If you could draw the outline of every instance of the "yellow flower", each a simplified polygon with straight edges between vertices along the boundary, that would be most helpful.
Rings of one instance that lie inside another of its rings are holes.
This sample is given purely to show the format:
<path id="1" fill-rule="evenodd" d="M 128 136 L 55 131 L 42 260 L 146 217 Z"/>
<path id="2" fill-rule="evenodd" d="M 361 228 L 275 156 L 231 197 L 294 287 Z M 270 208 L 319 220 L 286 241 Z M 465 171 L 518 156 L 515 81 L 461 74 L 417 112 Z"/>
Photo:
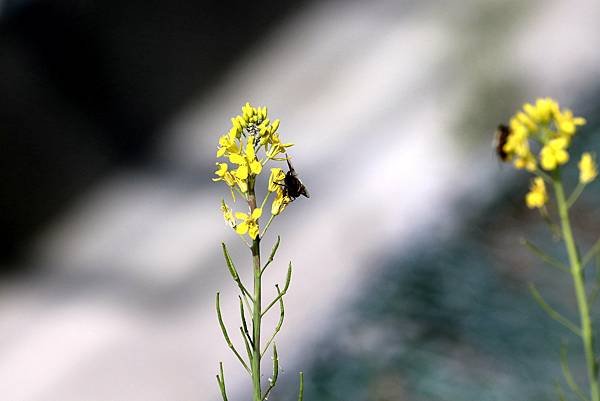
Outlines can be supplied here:
<path id="1" fill-rule="evenodd" d="M 241 129 L 237 130 L 234 126 L 227 134 L 221 136 L 219 140 L 219 147 L 216 154 L 217 157 L 221 157 L 229 153 L 235 154 L 239 153 L 241 149 L 237 142 L 241 134 Z"/>
<path id="2" fill-rule="evenodd" d="M 536 208 L 541 208 L 545 205 L 548 200 L 548 196 L 546 191 L 546 187 L 543 179 L 537 176 L 532 182 L 530 186 L 530 190 L 526 196 L 526 202 L 527 206 L 531 209 Z"/>
<path id="3" fill-rule="evenodd" d="M 531 152 L 530 152 L 525 155 L 526 156 L 519 157 L 514 160 L 514 164 L 517 169 L 525 169 L 530 172 L 534 172 L 537 168 L 537 161 L 536 159 Z"/>
<path id="4" fill-rule="evenodd" d="M 265 120 L 267 116 L 267 107 L 260 107 L 256 108 L 251 106 L 248 101 L 242 108 L 242 116 L 237 116 L 240 120 L 244 122 L 245 126 L 244 128 L 248 126 L 253 125 L 257 126 L 261 124 Z"/>
<path id="5" fill-rule="evenodd" d="M 576 128 L 578 126 L 584 125 L 587 121 L 581 117 L 574 117 L 571 110 L 566 109 L 566 110 L 555 113 L 555 122 L 556 126 L 560 133 L 564 135 L 571 136 L 575 134 Z"/>
<path id="6" fill-rule="evenodd" d="M 583 153 L 580 161 L 578 164 L 579 170 L 580 172 L 579 179 L 582 184 L 587 184 L 592 181 L 598 176 L 597 166 L 593 156 L 588 152 Z"/>
<path id="7" fill-rule="evenodd" d="M 250 215 L 240 212 L 236 212 L 235 217 L 243 221 L 235 227 L 236 232 L 241 235 L 247 234 L 254 240 L 258 236 L 259 232 L 258 220 L 262 214 L 262 208 L 255 208 Z"/>
<path id="8" fill-rule="evenodd" d="M 535 106 L 527 103 L 523 106 L 523 109 L 528 116 L 537 124 L 547 124 L 552 120 L 553 115 L 559 111 L 559 106 L 557 102 L 547 96 L 546 98 L 538 98 L 536 101 Z"/>
<path id="9" fill-rule="evenodd" d="M 528 137 L 529 133 L 526 127 L 519 121 L 514 117 L 510 122 L 510 133 L 504 146 L 503 149 L 508 155 L 516 155 L 522 157 L 527 156 L 530 152 Z"/>
<path id="10" fill-rule="evenodd" d="M 522 124 L 531 132 L 534 132 L 538 130 L 538 127 L 535 121 L 527 114 L 523 112 L 518 112 L 515 118 Z"/>
<path id="11" fill-rule="evenodd" d="M 214 173 L 219 177 L 217 178 L 213 178 L 213 181 L 217 182 L 218 181 L 224 181 L 228 186 L 232 187 L 235 183 L 235 179 L 233 175 L 228 171 L 228 164 L 226 163 L 217 163 L 215 164 L 218 166 L 218 170 Z"/>
<path id="12" fill-rule="evenodd" d="M 276 194 L 275 198 L 272 203 L 271 212 L 273 215 L 277 215 L 283 211 L 287 205 L 292 202 L 291 198 L 285 194 L 284 187 L 278 186 L 276 190 Z"/>
<path id="13" fill-rule="evenodd" d="M 276 157 L 281 153 L 285 153 L 287 148 L 293 146 L 293 143 L 282 143 L 278 133 L 273 133 L 270 138 L 270 142 L 271 146 L 267 154 L 267 158 L 272 159 Z"/>
<path id="14" fill-rule="evenodd" d="M 271 174 L 269 178 L 268 185 L 268 191 L 273 192 L 274 192 L 278 189 L 281 188 L 281 184 L 278 184 L 285 179 L 285 174 L 281 168 L 271 168 Z"/>
<path id="15" fill-rule="evenodd" d="M 514 159 L 513 162 L 517 169 L 526 169 L 531 172 L 535 171 L 537 167 L 537 161 L 531 152 L 528 139 L 529 135 L 529 130 L 521 120 L 526 121 L 524 120 L 529 118 L 523 113 L 518 114 L 522 116 L 520 119 L 517 117 L 512 118 L 510 122 L 510 129 L 509 134 L 503 147 L 503 151 L 506 152 L 507 159 Z M 532 121 L 531 124 L 535 124 Z"/>
<path id="16" fill-rule="evenodd" d="M 542 167 L 546 170 L 554 170 L 558 166 L 566 163 L 569 159 L 569 155 L 566 149 L 567 149 L 569 142 L 568 138 L 564 137 L 559 137 L 549 141 L 542 149 L 540 153 L 540 159 Z"/>
<path id="17" fill-rule="evenodd" d="M 234 228 L 236 227 L 236 221 L 233 215 L 233 212 L 225 202 L 226 201 L 222 200 L 221 210 L 223 214 L 225 222 L 231 227 Z"/>
<path id="18" fill-rule="evenodd" d="M 229 155 L 229 161 L 234 164 L 238 164 L 238 168 L 231 172 L 243 193 L 247 192 L 247 181 L 249 175 L 258 175 L 262 170 L 262 163 L 258 160 L 257 160 L 254 148 L 254 137 L 249 135 L 245 151 L 245 153 L 241 154 L 233 153 Z"/>

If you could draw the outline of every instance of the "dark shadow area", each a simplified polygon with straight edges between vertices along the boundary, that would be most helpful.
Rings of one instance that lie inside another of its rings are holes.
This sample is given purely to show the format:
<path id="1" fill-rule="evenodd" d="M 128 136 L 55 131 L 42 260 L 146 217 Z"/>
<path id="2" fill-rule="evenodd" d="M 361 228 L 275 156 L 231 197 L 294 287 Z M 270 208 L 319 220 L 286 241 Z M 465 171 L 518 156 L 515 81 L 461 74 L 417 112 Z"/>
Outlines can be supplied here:
<path id="1" fill-rule="evenodd" d="M 307 2 L 282 2 L 270 0 L 258 4 L 211 1 L 109 1 L 6 1 L 0 15 L 0 217 L 2 249 L 0 256 L 0 273 L 12 270 L 27 253 L 27 244 L 36 233 L 102 177 L 123 166 L 151 165 L 149 157 L 158 138 L 161 126 L 192 98 L 197 97 L 219 83 L 220 78 L 232 64 L 260 41 L 279 22 Z"/>

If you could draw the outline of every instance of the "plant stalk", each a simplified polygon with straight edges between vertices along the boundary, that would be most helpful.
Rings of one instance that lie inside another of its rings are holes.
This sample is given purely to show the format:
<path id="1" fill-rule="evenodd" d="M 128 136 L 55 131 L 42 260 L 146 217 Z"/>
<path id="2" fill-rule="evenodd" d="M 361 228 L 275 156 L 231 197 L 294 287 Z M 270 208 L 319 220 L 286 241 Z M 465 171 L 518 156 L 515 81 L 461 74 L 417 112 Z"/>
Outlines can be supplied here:
<path id="1" fill-rule="evenodd" d="M 570 223 L 568 210 L 569 206 L 565 197 L 564 190 L 559 171 L 553 177 L 553 182 L 561 224 L 563 236 L 568 255 L 570 266 L 570 270 L 573 280 L 580 317 L 581 327 L 581 336 L 585 355 L 590 392 L 591 401 L 600 401 L 600 394 L 598 380 L 598 364 L 595 358 L 594 345 L 594 338 L 588 300 L 586 293 L 581 262 L 575 243 Z"/>
<path id="2" fill-rule="evenodd" d="M 261 376 L 261 285 L 261 272 L 260 249 L 260 235 L 253 240 L 251 248 L 253 261 L 254 290 L 253 299 L 253 313 L 252 320 L 253 332 L 252 336 L 253 342 L 253 348 L 251 366 L 253 389 L 253 401 L 262 401 Z M 250 214 L 257 207 L 256 202 L 256 198 L 254 190 L 254 185 L 253 181 L 249 187 L 248 203 L 250 208 Z"/>

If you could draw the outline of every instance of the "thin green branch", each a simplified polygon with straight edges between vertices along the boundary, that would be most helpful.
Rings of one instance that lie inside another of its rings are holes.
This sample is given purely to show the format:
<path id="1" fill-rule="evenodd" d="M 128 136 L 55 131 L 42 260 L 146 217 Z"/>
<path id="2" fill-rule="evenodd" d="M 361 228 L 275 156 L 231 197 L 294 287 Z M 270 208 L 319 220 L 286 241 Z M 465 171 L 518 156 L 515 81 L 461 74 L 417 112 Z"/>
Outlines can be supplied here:
<path id="1" fill-rule="evenodd" d="M 559 401 L 567 401 L 566 398 L 566 397 L 562 388 L 558 382 L 554 382 L 555 388 L 558 398 Z"/>
<path id="2" fill-rule="evenodd" d="M 529 284 L 529 289 L 533 298 L 548 315 L 553 319 L 562 324 L 571 331 L 578 336 L 581 337 L 581 331 L 579 327 L 563 316 L 549 305 L 543 298 L 539 292 L 533 284 Z"/>
<path id="3" fill-rule="evenodd" d="M 263 238 L 272 222 L 276 216 L 272 214 L 267 223 L 263 231 L 260 235 L 260 238 Z"/>
<path id="4" fill-rule="evenodd" d="M 245 317 L 245 312 L 244 307 L 241 296 L 238 296 L 240 303 L 239 301 L 240 307 L 240 312 L 242 324 L 242 334 L 245 339 L 247 339 L 252 345 L 252 340 L 250 335 Z M 250 359 L 251 361 L 251 357 L 250 355 Z"/>
<path id="5" fill-rule="evenodd" d="M 600 250 L 600 239 L 598 239 L 592 247 L 585 255 L 582 260 L 582 268 L 586 268 L 585 267 L 593 258 Z"/>
<path id="6" fill-rule="evenodd" d="M 252 246 L 246 239 L 243 235 L 239 235 L 240 238 L 248 248 L 251 248 Z"/>
<path id="7" fill-rule="evenodd" d="M 537 256 L 543 261 L 556 268 L 564 272 L 568 273 L 571 271 L 564 264 L 557 259 L 549 255 L 542 250 L 534 244 L 523 237 L 520 242 L 523 245 L 527 247 L 527 249 Z"/>
<path id="8" fill-rule="evenodd" d="M 589 300 L 590 304 L 596 303 L 595 302 L 600 294 L 600 286 L 597 286 L 597 287 L 593 289 L 589 296 Z"/>
<path id="9" fill-rule="evenodd" d="M 235 281 L 243 295 L 246 306 L 251 313 L 251 309 L 252 310 L 246 297 L 250 298 L 251 301 L 253 297 L 243 284 L 236 269 L 232 259 L 228 251 L 226 244 L 222 242 L 222 247 L 225 260 L 229 271 L 234 281 Z"/>
<path id="10" fill-rule="evenodd" d="M 552 233 L 554 237 L 556 240 L 560 240 L 562 237 L 561 231 L 559 225 L 554 222 L 550 216 L 546 207 L 547 206 L 543 206 L 543 207 L 539 209 L 540 215 L 541 215 L 543 220 L 546 224 Z"/>
<path id="11" fill-rule="evenodd" d="M 247 338 L 242 327 L 240 327 L 240 332 L 243 339 L 246 350 L 248 356 L 250 361 L 252 360 L 253 356 L 253 352 L 248 339 Z"/>
<path id="12" fill-rule="evenodd" d="M 278 355 L 277 351 L 276 344 L 273 344 L 273 370 L 272 377 L 269 378 L 269 383 L 267 388 L 262 399 L 264 401 L 268 399 L 268 396 L 271 391 L 275 386 L 278 378 L 279 368 L 279 364 Z"/>
<path id="13" fill-rule="evenodd" d="M 261 209 L 264 209 L 266 203 L 271 195 L 271 193 L 272 192 L 268 191 L 263 200 L 261 204 Z"/>
<path id="14" fill-rule="evenodd" d="M 265 354 L 268 349 L 271 343 L 280 330 L 284 321 L 285 313 L 283 298 L 284 297 L 278 297 L 279 301 L 280 311 L 280 317 L 278 322 L 273 333 L 267 342 L 264 351 L 262 351 L 261 356 Z M 281 294 L 281 292 L 278 285 L 276 285 L 276 287 L 278 294 Z"/>
<path id="15" fill-rule="evenodd" d="M 250 373 L 251 373 L 250 369 L 237 350 L 231 341 L 229 336 L 225 325 L 223 321 L 220 306 L 220 295 L 217 291 L 216 300 L 216 306 L 218 321 L 222 332 L 228 346 L 232 351 L 238 359 L 244 368 Z"/>
<path id="16" fill-rule="evenodd" d="M 548 183 L 552 183 L 552 178 L 547 174 L 543 171 L 541 169 L 537 168 L 534 173 L 535 174 L 540 177 L 545 181 Z"/>
<path id="17" fill-rule="evenodd" d="M 572 194 L 569 197 L 567 201 L 567 208 L 570 209 L 577 200 L 582 193 L 585 188 L 586 184 L 579 182 L 576 187 Z"/>
<path id="18" fill-rule="evenodd" d="M 298 401 L 303 401 L 304 383 L 304 377 L 303 372 L 301 372 L 299 373 L 300 377 L 299 394 Z"/>
<path id="19" fill-rule="evenodd" d="M 219 362 L 219 367 L 220 373 L 216 375 L 216 377 L 221 393 L 223 400 L 224 401 L 228 401 L 228 399 L 226 393 L 225 378 L 224 380 L 223 366 L 222 362 Z"/>
<path id="20" fill-rule="evenodd" d="M 556 198 L 566 250 L 567 250 L 580 318 L 581 328 L 580 330 L 585 356 L 590 395 L 591 401 L 600 401 L 600 386 L 598 382 L 598 364 L 596 357 L 594 346 L 594 335 L 593 326 L 590 313 L 590 307 L 586 292 L 582 265 L 571 227 L 568 208 L 560 175 L 560 168 L 554 172 L 553 181 Z"/>
<path id="21" fill-rule="evenodd" d="M 286 277 L 286 281 L 284 287 L 282 291 L 278 293 L 278 296 L 266 307 L 262 313 L 261 317 L 265 315 L 287 292 L 288 289 L 291 281 L 292 269 L 292 265 L 290 261 Z"/>
<path id="22" fill-rule="evenodd" d="M 589 401 L 579 386 L 575 381 L 569 367 L 567 349 L 566 345 L 561 343 L 560 354 L 561 366 L 564 377 L 567 384 L 573 393 L 575 393 L 581 401 Z"/>
<path id="23" fill-rule="evenodd" d="M 270 255 L 266 263 L 262 269 L 261 270 L 261 275 L 262 275 L 268 266 L 274 259 L 274 257 L 278 249 L 280 242 L 280 236 L 277 236 L 277 239 L 273 247 Z"/>

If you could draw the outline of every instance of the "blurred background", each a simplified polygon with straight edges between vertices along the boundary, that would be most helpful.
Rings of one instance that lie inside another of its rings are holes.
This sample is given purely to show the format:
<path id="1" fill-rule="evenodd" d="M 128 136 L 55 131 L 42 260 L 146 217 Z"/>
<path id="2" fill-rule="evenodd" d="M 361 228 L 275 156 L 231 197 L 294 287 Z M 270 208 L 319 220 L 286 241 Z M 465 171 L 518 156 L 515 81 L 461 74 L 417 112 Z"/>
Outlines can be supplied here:
<path id="1" fill-rule="evenodd" d="M 521 237 L 532 238 L 561 258 L 563 249 L 554 241 L 537 213 L 527 210 L 523 202 L 529 178 L 498 162 L 491 146 L 494 129 L 526 101 L 550 95 L 589 120 L 573 146 L 600 153 L 600 4 L 596 1 L 316 1 L 241 3 L 188 1 L 68 1 L 0 0 L 0 223 L 2 238 L 0 269 L 0 394 L 8 401 L 125 401 L 218 400 L 214 375 L 223 360 L 231 400 L 247 399 L 250 382 L 223 342 L 214 313 L 214 294 L 221 291 L 227 323 L 236 328 L 236 292 L 222 260 L 220 241 L 227 242 L 239 267 L 248 258 L 237 236 L 223 224 L 218 204 L 228 194 L 224 185 L 212 183 L 217 140 L 246 101 L 269 107 L 270 118 L 280 118 L 282 138 L 297 144 L 289 153 L 312 198 L 296 200 L 274 224 L 264 243 L 267 249 L 279 233 L 283 241 L 265 285 L 283 281 L 289 259 L 296 268 L 278 344 L 283 372 L 271 400 L 296 400 L 297 371 L 305 371 L 305 399 L 350 401 L 545 400 L 555 398 L 554 383 L 562 383 L 559 361 L 559 343 L 569 340 L 574 372 L 583 375 L 578 342 L 537 307 L 528 294 L 527 284 L 534 281 L 550 303 L 570 303 L 573 296 L 563 277 L 543 266 L 518 244 Z M 572 211 L 581 247 L 588 248 L 598 237 L 600 189 L 596 182 Z M 572 304 L 563 311 L 576 316 Z"/>

